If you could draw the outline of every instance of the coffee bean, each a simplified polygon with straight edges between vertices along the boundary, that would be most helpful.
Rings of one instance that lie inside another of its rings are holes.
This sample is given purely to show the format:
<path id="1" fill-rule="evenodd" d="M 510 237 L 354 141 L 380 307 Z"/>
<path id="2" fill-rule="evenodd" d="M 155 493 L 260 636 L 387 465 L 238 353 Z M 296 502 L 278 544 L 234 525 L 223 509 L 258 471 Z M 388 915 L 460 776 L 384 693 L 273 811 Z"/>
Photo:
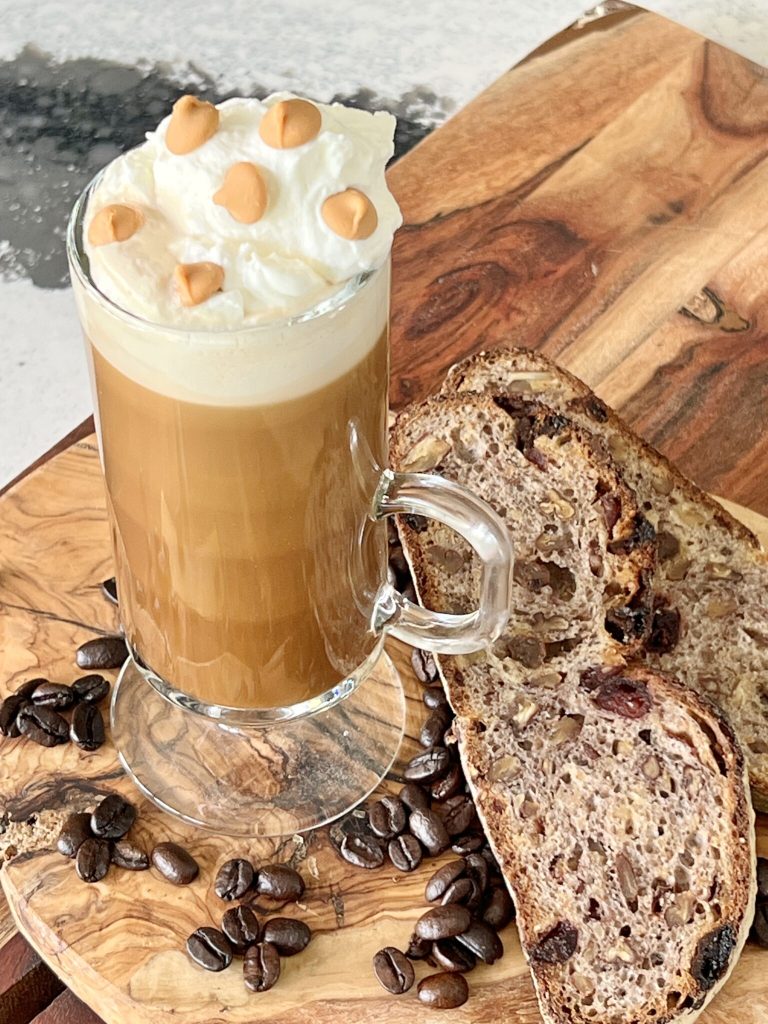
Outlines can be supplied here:
<path id="1" fill-rule="evenodd" d="M 340 847 L 341 856 L 347 861 L 357 867 L 368 869 L 374 869 L 380 867 L 384 862 L 384 853 L 380 844 L 372 837 L 349 835 L 344 837 Z"/>
<path id="2" fill-rule="evenodd" d="M 224 970 L 231 964 L 233 957 L 233 952 L 230 944 L 225 935 L 216 928 L 208 927 L 200 927 L 187 938 L 186 947 L 188 954 L 193 961 L 206 970 L 213 972 L 218 972 Z"/>
<path id="3" fill-rule="evenodd" d="M 263 867 L 258 871 L 254 885 L 256 892 L 282 901 L 297 901 L 305 891 L 305 884 L 301 875 L 294 869 L 284 864 L 273 864 Z"/>
<path id="4" fill-rule="evenodd" d="M 188 851 L 176 843 L 170 842 L 164 842 L 155 846 L 151 855 L 151 863 L 165 879 L 176 885 L 185 885 L 191 883 L 198 876 L 199 867 L 196 861 Z"/>
<path id="5" fill-rule="evenodd" d="M 476 822 L 476 813 L 474 805 L 470 797 L 462 795 L 457 795 L 446 801 L 443 806 L 442 820 L 449 836 L 457 836 L 468 831 Z"/>
<path id="6" fill-rule="evenodd" d="M 141 871 L 149 869 L 149 857 L 144 849 L 131 840 L 123 838 L 113 843 L 111 854 L 112 863 L 121 868 L 132 871 Z"/>
<path id="7" fill-rule="evenodd" d="M 460 793 L 464 786 L 465 782 L 463 772 L 459 764 L 453 764 L 443 778 L 435 781 L 431 787 L 431 794 L 434 800 L 442 802 Z"/>
<path id="8" fill-rule="evenodd" d="M 407 816 L 406 809 L 402 801 L 396 797 L 390 795 L 386 795 L 372 804 L 368 811 L 369 821 L 372 830 L 377 836 L 388 839 L 393 837 L 403 831 L 407 822 Z"/>
<path id="9" fill-rule="evenodd" d="M 399 794 L 400 799 L 407 809 L 411 811 L 418 809 L 427 810 L 430 806 L 430 799 L 429 795 L 425 789 L 415 782 L 409 782 L 402 787 Z"/>
<path id="10" fill-rule="evenodd" d="M 29 703 L 28 698 L 16 693 L 14 693 L 4 699 L 0 707 L 0 734 L 7 737 L 18 737 L 20 733 L 18 725 L 18 716 L 21 710 Z"/>
<path id="11" fill-rule="evenodd" d="M 121 667 L 128 656 L 128 649 L 124 638 L 118 635 L 95 638 L 86 642 L 76 649 L 76 663 L 80 668 L 101 670 Z"/>
<path id="12" fill-rule="evenodd" d="M 463 855 L 473 852 L 479 851 L 485 843 L 485 838 L 483 834 L 479 833 L 466 833 L 453 840 L 451 846 L 451 850 L 455 853 Z"/>
<path id="13" fill-rule="evenodd" d="M 458 936 L 466 931 L 471 925 L 471 914 L 464 906 L 455 905 L 439 906 L 432 909 L 423 914 L 416 923 L 415 932 L 420 937 L 431 941 Z"/>
<path id="14" fill-rule="evenodd" d="M 503 945 L 497 933 L 487 924 L 481 921 L 474 921 L 457 936 L 457 941 L 467 948 L 479 959 L 488 964 L 492 964 L 503 955 Z"/>
<path id="15" fill-rule="evenodd" d="M 413 757 L 406 766 L 403 773 L 406 780 L 410 781 L 430 783 L 443 776 L 450 769 L 451 759 L 448 750 L 443 747 L 432 747 Z"/>
<path id="16" fill-rule="evenodd" d="M 768 858 L 757 857 L 757 892 L 758 900 L 764 900 L 768 899 Z"/>
<path id="17" fill-rule="evenodd" d="M 514 905 L 506 888 L 502 885 L 495 885 L 490 890 L 486 897 L 482 913 L 482 920 L 496 931 L 502 930 L 514 917 Z"/>
<path id="18" fill-rule="evenodd" d="M 384 989 L 394 995 L 399 995 L 408 991 L 415 982 L 415 973 L 411 962 L 400 950 L 389 945 L 378 951 L 373 958 L 373 970 L 378 980 Z"/>
<path id="19" fill-rule="evenodd" d="M 440 708 L 447 708 L 448 702 L 441 684 L 427 686 L 423 691 L 422 696 L 423 702 L 428 709 L 433 710 Z"/>
<path id="20" fill-rule="evenodd" d="M 242 954 L 248 947 L 259 941 L 261 929 L 258 919 L 250 907 L 241 905 L 236 907 L 231 907 L 224 913 L 221 923 L 221 929 L 235 951 Z"/>
<path id="21" fill-rule="evenodd" d="M 42 746 L 49 747 L 68 742 L 69 734 L 69 726 L 65 719 L 55 711 L 46 707 L 37 707 L 30 703 L 26 703 L 18 712 L 16 723 L 20 733 Z"/>
<path id="22" fill-rule="evenodd" d="M 403 872 L 413 871 L 421 863 L 423 852 L 421 844 L 415 836 L 407 833 L 390 840 L 387 850 L 390 859 L 395 868 Z"/>
<path id="23" fill-rule="evenodd" d="M 108 695 L 110 688 L 110 684 L 102 675 L 93 673 L 83 676 L 78 679 L 73 683 L 71 688 L 77 701 L 85 703 L 91 703 L 95 704 L 101 701 Z"/>
<path id="24" fill-rule="evenodd" d="M 454 938 L 440 940 L 434 943 L 432 949 L 432 954 L 437 964 L 445 970 L 451 972 L 468 972 L 475 968 L 477 962 L 474 955 Z"/>
<path id="25" fill-rule="evenodd" d="M 244 984 L 252 992 L 262 992 L 271 989 L 278 980 L 280 973 L 280 959 L 277 949 L 268 942 L 261 942 L 251 946 L 246 952 L 243 966 Z"/>
<path id="26" fill-rule="evenodd" d="M 87 751 L 97 750 L 105 741 L 105 730 L 104 721 L 100 710 L 95 704 L 78 704 L 75 709 L 70 727 L 70 738 L 80 748 Z"/>
<path id="27" fill-rule="evenodd" d="M 422 683 L 426 685 L 433 683 L 438 679 L 438 673 L 436 663 L 432 653 L 424 651 L 414 648 L 411 653 L 411 661 L 414 672 L 418 680 Z"/>
<path id="28" fill-rule="evenodd" d="M 435 856 L 447 848 L 450 842 L 450 838 L 440 817 L 434 811 L 428 810 L 424 811 L 417 809 L 410 814 L 409 821 L 409 828 L 411 832 L 422 844 L 431 855 Z"/>
<path id="29" fill-rule="evenodd" d="M 441 744 L 443 736 L 450 722 L 451 718 L 449 711 L 444 707 L 433 710 L 423 724 L 421 728 L 419 739 L 421 746 L 429 749 Z"/>
<path id="30" fill-rule="evenodd" d="M 101 582 L 101 589 L 103 596 L 116 605 L 118 602 L 116 577 L 111 577 Z"/>
<path id="31" fill-rule="evenodd" d="M 30 698 L 33 704 L 39 707 L 48 707 L 58 710 L 63 710 L 71 707 L 75 700 L 74 692 L 70 686 L 46 681 L 38 685 L 32 693 Z"/>
<path id="32" fill-rule="evenodd" d="M 281 956 L 289 957 L 297 954 L 305 949 L 311 938 L 311 930 L 303 921 L 282 917 L 276 917 L 267 921 L 264 928 L 263 940 L 273 945 Z"/>
<path id="33" fill-rule="evenodd" d="M 468 909 L 472 909 L 480 904 L 481 900 L 481 896 L 477 891 L 475 883 L 468 878 L 460 878 L 450 884 L 439 901 L 442 905 L 459 904 L 467 905 Z"/>
<path id="34" fill-rule="evenodd" d="M 110 848 L 108 842 L 99 838 L 91 837 L 84 840 L 78 847 L 75 858 L 75 865 L 76 871 L 81 880 L 88 883 L 95 883 L 104 878 L 110 866 Z"/>
<path id="35" fill-rule="evenodd" d="M 129 830 L 135 821 L 136 817 L 136 808 L 118 793 L 112 793 L 106 797 L 98 804 L 91 817 L 91 828 L 94 834 L 103 838 L 114 839 L 122 838 Z"/>
<path id="36" fill-rule="evenodd" d="M 761 946 L 768 949 L 768 902 L 764 901 L 759 901 L 755 910 L 755 914 L 752 926 L 751 937 Z"/>
<path id="37" fill-rule="evenodd" d="M 90 813 L 79 812 L 70 814 L 66 819 L 63 824 L 57 840 L 57 849 L 63 856 L 73 859 L 82 843 L 87 839 L 92 837 L 90 826 Z"/>
<path id="38" fill-rule="evenodd" d="M 406 956 L 412 960 L 430 960 L 431 956 L 432 945 L 431 941 L 423 939 L 414 932 L 410 937 L 409 944 L 406 950 Z"/>
<path id="39" fill-rule="evenodd" d="M 459 1007 L 467 1001 L 469 993 L 468 985 L 463 975 L 457 972 L 430 974 L 418 983 L 418 999 L 427 1006 L 438 1009 L 450 1009 Z"/>
<path id="40" fill-rule="evenodd" d="M 434 872 L 425 885 L 425 897 L 428 902 L 435 902 L 441 898 L 447 889 L 454 881 L 465 873 L 465 860 L 457 859 L 448 862 Z"/>
<path id="41" fill-rule="evenodd" d="M 226 861 L 219 869 L 214 882 L 214 890 L 221 899 L 229 901 L 241 898 L 252 886 L 254 879 L 254 871 L 250 862 L 244 859 L 238 858 Z"/>

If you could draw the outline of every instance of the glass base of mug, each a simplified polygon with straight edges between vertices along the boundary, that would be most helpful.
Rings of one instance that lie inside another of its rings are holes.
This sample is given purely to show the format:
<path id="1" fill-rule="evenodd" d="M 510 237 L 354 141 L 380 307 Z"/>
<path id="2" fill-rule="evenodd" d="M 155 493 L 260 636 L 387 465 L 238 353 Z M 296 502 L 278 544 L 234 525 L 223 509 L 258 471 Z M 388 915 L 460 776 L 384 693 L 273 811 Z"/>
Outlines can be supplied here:
<path id="1" fill-rule="evenodd" d="M 145 677 L 131 657 L 126 661 L 112 695 L 111 730 L 121 763 L 138 788 L 160 808 L 192 824 L 222 834 L 245 837 L 289 835 L 327 824 L 352 809 L 373 791 L 392 766 L 404 732 L 405 700 L 399 673 L 384 651 L 369 672 L 348 696 L 324 710 L 302 718 L 257 726 L 238 725 L 217 721 L 168 700 Z"/>

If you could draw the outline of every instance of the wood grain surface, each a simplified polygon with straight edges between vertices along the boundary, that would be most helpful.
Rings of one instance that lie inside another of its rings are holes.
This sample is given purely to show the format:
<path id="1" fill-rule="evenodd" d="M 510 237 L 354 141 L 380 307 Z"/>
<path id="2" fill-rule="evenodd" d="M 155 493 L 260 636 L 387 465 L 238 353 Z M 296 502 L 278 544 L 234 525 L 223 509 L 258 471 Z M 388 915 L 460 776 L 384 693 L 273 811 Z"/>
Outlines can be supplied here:
<path id="1" fill-rule="evenodd" d="M 768 241 L 768 78 L 762 69 L 657 16 L 639 13 L 606 20 L 599 31 L 572 31 L 513 70 L 393 167 L 388 176 L 406 218 L 393 252 L 393 403 L 400 405 L 435 388 L 449 364 L 474 350 L 507 343 L 540 347 L 582 376 L 702 486 L 768 513 L 765 338 Z M 189 889 L 173 889 L 150 872 L 139 876 L 113 871 L 99 885 L 85 886 L 52 847 L 63 814 L 90 805 L 109 790 L 132 793 L 109 745 L 90 756 L 72 747 L 47 750 L 4 739 L 0 744 L 0 849 L 9 858 L 0 875 L 18 922 L 73 991 L 110 1024 L 236 1024 L 240 1022 L 423 1021 L 425 1014 L 413 995 L 397 1000 L 385 996 L 369 972 L 370 954 L 384 943 L 404 944 L 421 909 L 426 868 L 412 876 L 351 870 L 335 855 L 324 832 L 279 844 L 227 842 L 183 828 L 142 800 L 137 834 L 146 841 L 175 837 L 195 851 L 204 872 Z M 0 502 L 0 696 L 32 673 L 70 681 L 76 644 L 115 627 L 115 611 L 99 595 L 98 583 L 112 573 L 96 444 L 83 438 L 11 489 Z M 247 996 L 236 968 L 216 976 L 201 973 L 182 954 L 183 939 L 194 926 L 216 922 L 223 908 L 209 889 L 216 864 L 241 851 L 261 861 L 274 855 L 295 860 L 310 886 L 298 912 L 318 932 L 307 952 L 287 963 L 281 985 L 266 996 Z M 471 974 L 472 999 L 451 1019 L 537 1024 L 540 1017 L 512 927 L 502 962 Z M 756 1023 L 768 1017 L 767 954 L 749 946 L 727 987 L 702 1019 L 707 1024 Z M 408 758 L 422 710 L 404 650 L 392 649 L 409 689 L 409 737 L 401 754 Z M 68 995 L 44 1023 L 92 1024 Z M 768 855 L 768 832 L 760 821 L 760 851 Z"/>

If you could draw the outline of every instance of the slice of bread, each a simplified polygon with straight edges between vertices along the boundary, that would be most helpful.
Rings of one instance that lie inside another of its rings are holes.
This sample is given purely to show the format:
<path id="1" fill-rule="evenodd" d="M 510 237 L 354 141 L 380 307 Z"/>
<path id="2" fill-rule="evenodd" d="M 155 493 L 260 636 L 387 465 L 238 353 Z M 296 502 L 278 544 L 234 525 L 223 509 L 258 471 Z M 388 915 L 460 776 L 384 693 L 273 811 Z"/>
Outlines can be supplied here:
<path id="1" fill-rule="evenodd" d="M 570 420 L 537 403 L 470 394 L 432 399 L 400 415 L 393 432 L 392 459 L 395 469 L 436 471 L 467 486 L 486 499 L 510 525 L 517 565 L 508 630 L 489 652 L 437 660 L 456 716 L 454 730 L 476 805 L 517 906 L 523 948 L 532 970 L 544 1018 L 552 1024 L 650 1024 L 693 1018 L 727 977 L 747 936 L 754 898 L 754 833 L 742 755 L 724 719 L 707 701 L 647 668 L 626 666 L 625 658 L 644 636 L 637 626 L 617 636 L 616 620 L 638 624 L 648 607 L 647 575 L 654 565 L 646 522 L 611 463 Z M 433 522 L 405 516 L 398 524 L 420 597 L 429 607 L 464 612 L 477 603 L 478 575 L 470 553 L 454 534 Z"/>
<path id="2" fill-rule="evenodd" d="M 658 535 L 658 568 L 653 584 L 655 597 L 654 618 L 643 659 L 711 698 L 726 712 L 745 750 L 755 806 L 768 811 L 768 560 L 753 534 L 628 428 L 585 384 L 538 353 L 520 349 L 501 349 L 491 353 L 477 355 L 453 368 L 444 382 L 443 392 L 483 391 L 500 396 L 520 396 L 545 402 L 592 434 L 611 455 Z"/>

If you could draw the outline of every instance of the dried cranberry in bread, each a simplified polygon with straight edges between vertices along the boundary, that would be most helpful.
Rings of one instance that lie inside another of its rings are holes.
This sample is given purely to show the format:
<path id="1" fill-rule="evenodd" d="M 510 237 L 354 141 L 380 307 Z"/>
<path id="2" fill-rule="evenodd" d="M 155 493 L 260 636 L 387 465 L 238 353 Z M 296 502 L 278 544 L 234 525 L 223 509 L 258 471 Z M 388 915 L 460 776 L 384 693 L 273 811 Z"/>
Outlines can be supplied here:
<path id="1" fill-rule="evenodd" d="M 658 534 L 658 569 L 652 584 L 655 596 L 653 621 L 644 657 L 648 664 L 675 677 L 715 700 L 727 714 L 745 750 L 755 806 L 768 811 L 768 561 L 754 535 L 640 438 L 582 382 L 540 354 L 522 349 L 502 349 L 470 358 L 451 370 L 442 389 L 447 393 L 475 391 L 540 400 L 592 433 L 603 450 L 608 450 Z"/>

